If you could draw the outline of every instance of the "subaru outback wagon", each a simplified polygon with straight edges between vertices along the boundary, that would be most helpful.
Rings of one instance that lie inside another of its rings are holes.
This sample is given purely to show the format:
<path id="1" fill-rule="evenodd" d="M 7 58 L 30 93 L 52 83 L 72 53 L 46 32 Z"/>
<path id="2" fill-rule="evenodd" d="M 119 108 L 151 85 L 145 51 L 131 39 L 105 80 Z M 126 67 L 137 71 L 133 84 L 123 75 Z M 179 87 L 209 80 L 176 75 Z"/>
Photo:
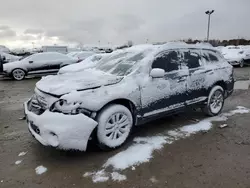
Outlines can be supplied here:
<path id="1" fill-rule="evenodd" d="M 234 83 L 232 66 L 213 48 L 202 46 L 179 43 L 171 43 L 160 46 L 146 45 L 135 46 L 125 50 L 120 50 L 113 52 L 110 56 L 103 58 L 96 68 L 77 72 L 45 77 L 36 84 L 34 96 L 25 104 L 25 112 L 28 122 L 29 129 L 31 133 L 41 144 L 67 150 L 67 149 L 86 150 L 89 138 L 95 137 L 100 148 L 105 149 L 113 149 L 122 145 L 127 139 L 131 132 L 132 126 L 137 126 L 164 116 L 178 112 L 183 109 L 193 105 L 198 106 L 203 109 L 206 114 L 210 116 L 215 116 L 220 113 L 224 105 L 224 101 L 233 91 Z"/>

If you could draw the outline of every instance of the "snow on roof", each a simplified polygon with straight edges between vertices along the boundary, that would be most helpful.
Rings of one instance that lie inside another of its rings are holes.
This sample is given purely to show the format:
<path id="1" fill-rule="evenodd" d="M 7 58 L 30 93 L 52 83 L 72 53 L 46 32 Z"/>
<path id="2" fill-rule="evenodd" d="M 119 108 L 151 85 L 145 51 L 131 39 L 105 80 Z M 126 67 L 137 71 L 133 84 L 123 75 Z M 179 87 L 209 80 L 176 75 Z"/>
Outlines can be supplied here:
<path id="1" fill-rule="evenodd" d="M 10 53 L 10 50 L 6 47 L 2 45 L 0 45 L 0 52 Z"/>
<path id="2" fill-rule="evenodd" d="M 3 52 L 0 51 L 0 56 L 5 57 L 8 62 L 11 62 L 19 60 L 21 57 L 20 56 L 16 56 Z"/>
<path id="3" fill-rule="evenodd" d="M 57 52 L 40 52 L 35 54 L 42 54 L 46 55 L 47 53 L 47 55 L 52 54 L 56 54 L 65 55 L 65 56 L 67 55 Z"/>
<path id="4" fill-rule="evenodd" d="M 204 49 L 211 49 L 215 50 L 215 48 L 211 45 L 207 43 L 202 43 L 192 44 L 188 44 L 184 42 L 169 42 L 161 45 L 165 50 L 170 49 L 186 48 Z"/>

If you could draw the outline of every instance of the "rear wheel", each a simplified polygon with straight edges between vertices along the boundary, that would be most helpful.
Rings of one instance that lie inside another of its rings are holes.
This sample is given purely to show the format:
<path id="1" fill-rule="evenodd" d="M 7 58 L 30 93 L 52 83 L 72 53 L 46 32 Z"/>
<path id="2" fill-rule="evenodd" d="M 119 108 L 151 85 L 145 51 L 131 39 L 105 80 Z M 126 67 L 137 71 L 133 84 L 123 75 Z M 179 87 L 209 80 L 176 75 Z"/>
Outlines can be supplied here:
<path id="1" fill-rule="evenodd" d="M 211 116 L 215 116 L 219 114 L 222 110 L 224 105 L 224 89 L 220 86 L 214 86 L 210 92 L 207 103 L 203 110 L 207 115 Z"/>
<path id="2" fill-rule="evenodd" d="M 14 69 L 12 72 L 12 76 L 14 79 L 19 81 L 24 79 L 26 74 L 24 70 L 20 69 Z"/>
<path id="3" fill-rule="evenodd" d="M 110 105 L 109 105 L 102 110 L 99 114 L 97 118 L 98 125 L 97 130 L 97 140 L 98 144 L 101 149 L 106 150 L 114 149 L 122 145 L 126 141 L 130 134 L 132 128 L 133 122 L 133 118 L 131 113 L 129 109 L 122 105 L 114 104 Z"/>

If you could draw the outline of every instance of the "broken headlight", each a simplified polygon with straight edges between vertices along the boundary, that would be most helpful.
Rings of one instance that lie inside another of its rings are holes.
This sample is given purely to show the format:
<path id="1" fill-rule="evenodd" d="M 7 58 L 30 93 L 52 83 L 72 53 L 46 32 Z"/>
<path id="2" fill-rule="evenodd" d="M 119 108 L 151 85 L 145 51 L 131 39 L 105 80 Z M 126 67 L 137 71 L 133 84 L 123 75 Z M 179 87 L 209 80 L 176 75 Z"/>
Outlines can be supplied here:
<path id="1" fill-rule="evenodd" d="M 87 116 L 91 116 L 91 111 L 88 110 L 81 107 L 82 103 L 80 102 L 69 103 L 65 100 L 61 99 L 57 101 L 51 105 L 50 110 L 52 112 L 57 112 L 67 114 L 75 115 L 79 114 L 83 114 Z"/>

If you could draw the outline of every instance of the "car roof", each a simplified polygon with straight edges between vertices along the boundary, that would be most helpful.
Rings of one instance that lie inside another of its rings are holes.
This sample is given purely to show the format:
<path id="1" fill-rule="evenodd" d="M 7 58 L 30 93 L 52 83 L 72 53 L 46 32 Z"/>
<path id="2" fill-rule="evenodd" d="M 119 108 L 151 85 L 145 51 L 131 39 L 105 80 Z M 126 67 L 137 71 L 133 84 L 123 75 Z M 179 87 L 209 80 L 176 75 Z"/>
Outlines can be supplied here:
<path id="1" fill-rule="evenodd" d="M 66 55 L 58 52 L 39 52 L 41 53 L 37 53 L 35 54 L 45 55 L 54 54 L 63 55 L 67 56 Z"/>
<path id="2" fill-rule="evenodd" d="M 163 44 L 161 48 L 162 50 L 166 50 L 181 49 L 195 49 L 199 50 L 201 49 L 208 50 L 212 50 L 216 51 L 217 49 L 210 45 L 211 44 L 205 43 L 189 44 L 188 44 L 184 42 L 168 42 L 170 43 Z"/>

